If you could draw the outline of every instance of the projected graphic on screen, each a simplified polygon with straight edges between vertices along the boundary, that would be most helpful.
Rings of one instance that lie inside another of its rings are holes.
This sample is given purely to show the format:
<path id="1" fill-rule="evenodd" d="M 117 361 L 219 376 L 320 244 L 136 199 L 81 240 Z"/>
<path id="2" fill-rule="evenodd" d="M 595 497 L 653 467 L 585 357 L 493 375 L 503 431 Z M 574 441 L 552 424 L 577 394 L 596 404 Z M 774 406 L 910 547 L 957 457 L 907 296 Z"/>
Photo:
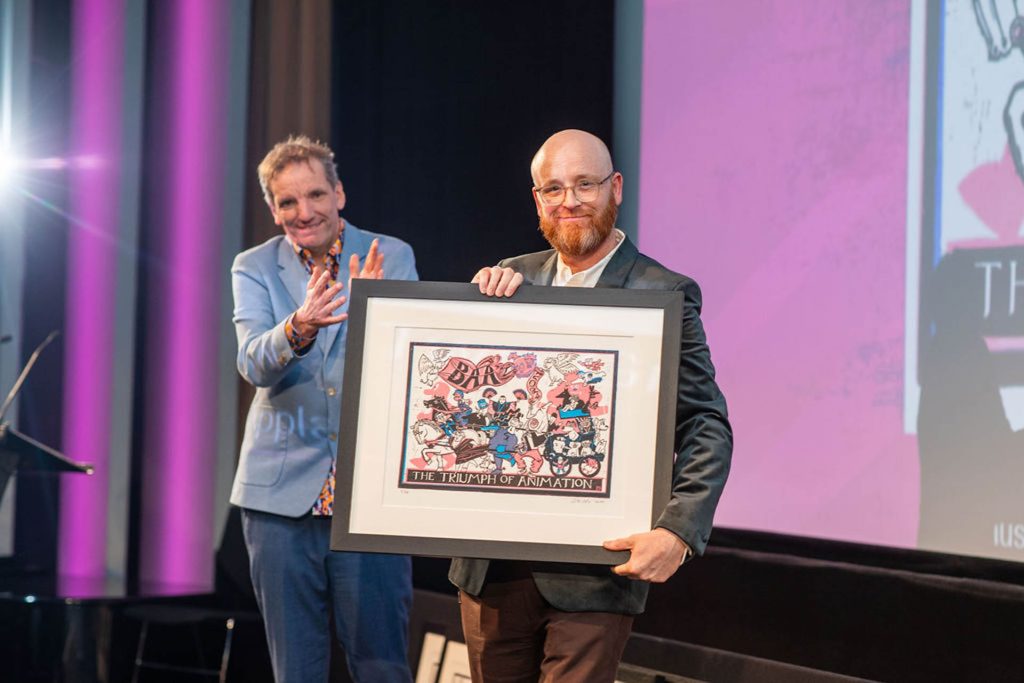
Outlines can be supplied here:
<path id="1" fill-rule="evenodd" d="M 890 2 L 683 3 L 649 0 L 645 4 L 638 237 L 641 249 L 702 285 L 705 326 L 736 434 L 735 464 L 715 523 L 723 526 L 1024 561 L 1024 172 L 1024 23 L 1013 0 Z"/>
<path id="2" fill-rule="evenodd" d="M 922 173 L 921 265 L 917 371 L 920 395 L 916 421 L 921 462 L 921 502 L 918 543 L 923 548 L 1024 560 L 1024 310 L 1024 165 L 1021 158 L 1024 134 L 1024 21 L 1012 1 L 929 3 L 926 36 L 927 69 L 923 89 L 924 159 L 935 159 Z"/>

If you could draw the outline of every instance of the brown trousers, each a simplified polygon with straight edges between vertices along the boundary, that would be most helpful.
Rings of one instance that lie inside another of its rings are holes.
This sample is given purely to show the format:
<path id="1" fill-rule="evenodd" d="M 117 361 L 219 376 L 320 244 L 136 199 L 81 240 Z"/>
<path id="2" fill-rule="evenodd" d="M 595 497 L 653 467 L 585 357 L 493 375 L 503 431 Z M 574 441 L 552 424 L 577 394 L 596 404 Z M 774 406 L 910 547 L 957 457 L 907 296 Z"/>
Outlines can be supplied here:
<path id="1" fill-rule="evenodd" d="M 633 616 L 600 612 L 564 612 L 551 607 L 539 593 L 531 575 L 506 581 L 488 582 L 478 598 L 460 591 L 462 625 L 468 647 L 473 683 L 613 683 L 619 662 L 632 626 Z"/>

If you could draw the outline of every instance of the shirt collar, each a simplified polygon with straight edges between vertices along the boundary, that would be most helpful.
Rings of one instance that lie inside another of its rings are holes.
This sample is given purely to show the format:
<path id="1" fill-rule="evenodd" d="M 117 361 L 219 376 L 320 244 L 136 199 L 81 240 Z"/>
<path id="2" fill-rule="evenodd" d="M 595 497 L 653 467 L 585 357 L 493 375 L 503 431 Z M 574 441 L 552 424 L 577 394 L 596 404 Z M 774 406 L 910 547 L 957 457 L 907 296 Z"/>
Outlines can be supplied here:
<path id="1" fill-rule="evenodd" d="M 343 249 L 344 243 L 344 236 L 345 222 L 341 221 L 339 233 L 334 242 L 329 249 L 325 257 L 325 263 L 329 260 L 337 261 Z M 286 235 L 286 239 L 302 263 L 308 267 L 314 262 L 313 254 L 307 249 L 296 244 Z"/>

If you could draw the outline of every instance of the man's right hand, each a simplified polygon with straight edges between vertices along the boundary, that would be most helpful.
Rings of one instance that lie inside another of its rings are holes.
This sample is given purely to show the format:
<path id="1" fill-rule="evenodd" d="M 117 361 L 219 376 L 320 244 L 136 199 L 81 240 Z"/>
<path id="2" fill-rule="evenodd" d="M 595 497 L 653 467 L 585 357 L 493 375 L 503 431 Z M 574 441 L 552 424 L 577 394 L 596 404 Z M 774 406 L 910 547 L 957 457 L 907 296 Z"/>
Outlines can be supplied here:
<path id="1" fill-rule="evenodd" d="M 315 267 L 307 284 L 305 299 L 301 307 L 293 313 L 292 324 L 299 335 L 304 338 L 312 338 L 320 328 L 344 321 L 348 317 L 346 313 L 333 315 L 334 311 L 346 302 L 346 297 L 339 295 L 344 286 L 340 281 L 329 287 L 330 275 L 328 270 L 321 266 Z"/>
<path id="2" fill-rule="evenodd" d="M 523 282 L 523 275 L 510 268 L 494 267 L 480 269 L 470 282 L 478 284 L 480 292 L 488 296 L 511 297 Z"/>

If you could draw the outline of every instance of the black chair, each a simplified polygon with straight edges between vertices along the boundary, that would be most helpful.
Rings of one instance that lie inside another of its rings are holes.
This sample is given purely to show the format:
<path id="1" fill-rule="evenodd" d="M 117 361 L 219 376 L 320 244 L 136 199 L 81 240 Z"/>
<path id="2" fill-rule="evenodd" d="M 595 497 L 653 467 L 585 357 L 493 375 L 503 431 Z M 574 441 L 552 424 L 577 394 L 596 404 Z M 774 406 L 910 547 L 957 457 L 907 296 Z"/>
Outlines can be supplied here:
<path id="1" fill-rule="evenodd" d="M 196 680 L 213 679 L 226 683 L 236 628 L 242 624 L 252 624 L 254 633 L 262 634 L 262 625 L 248 573 L 248 558 L 242 537 L 240 511 L 233 506 L 230 510 L 216 558 L 215 594 L 199 604 L 185 604 L 163 600 L 133 606 L 124 610 L 123 616 L 141 623 L 137 642 L 131 683 L 140 683 L 146 671 L 174 673 L 176 681 L 179 675 L 192 677 Z M 222 637 L 224 641 L 215 648 L 211 647 L 211 639 Z"/>
<path id="2" fill-rule="evenodd" d="M 132 683 L 138 683 L 144 670 L 156 670 L 199 677 L 215 678 L 222 683 L 226 683 L 236 620 L 240 618 L 240 613 L 234 610 L 225 610 L 174 604 L 168 605 L 144 605 L 125 609 L 125 616 L 138 620 L 141 624 L 131 679 Z M 194 658 L 192 664 L 176 663 L 147 658 L 147 644 L 152 630 L 158 629 L 162 632 L 179 631 L 183 628 L 189 630 L 194 650 Z M 217 661 L 210 662 L 204 646 L 203 634 L 219 623 L 223 631 L 223 644 Z M 258 616 L 245 615 L 246 617 L 258 620 Z"/>

